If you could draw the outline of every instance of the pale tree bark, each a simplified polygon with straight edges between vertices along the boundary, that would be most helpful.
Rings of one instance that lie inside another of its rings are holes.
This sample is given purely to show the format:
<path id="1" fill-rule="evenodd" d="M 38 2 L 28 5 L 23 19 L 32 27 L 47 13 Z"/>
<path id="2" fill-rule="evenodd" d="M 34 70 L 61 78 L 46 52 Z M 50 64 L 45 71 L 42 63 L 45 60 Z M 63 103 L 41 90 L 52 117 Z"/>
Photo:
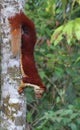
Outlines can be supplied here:
<path id="1" fill-rule="evenodd" d="M 1 81 L 2 79 L 1 86 L 2 86 L 1 105 L 2 110 L 1 115 L 1 128 L 0 130 L 26 130 L 26 99 L 24 95 L 19 95 L 18 92 L 18 88 L 20 80 L 20 64 L 19 59 L 21 58 L 12 58 L 11 46 L 10 35 L 10 29 L 8 21 L 8 17 L 15 15 L 15 13 L 17 13 L 21 10 L 23 10 L 23 8 L 25 0 L 0 0 L 0 9 L 1 7 L 0 14 L 0 25 L 2 38 L 1 49 L 2 58 L 1 63 L 2 70 L 1 73 Z"/>

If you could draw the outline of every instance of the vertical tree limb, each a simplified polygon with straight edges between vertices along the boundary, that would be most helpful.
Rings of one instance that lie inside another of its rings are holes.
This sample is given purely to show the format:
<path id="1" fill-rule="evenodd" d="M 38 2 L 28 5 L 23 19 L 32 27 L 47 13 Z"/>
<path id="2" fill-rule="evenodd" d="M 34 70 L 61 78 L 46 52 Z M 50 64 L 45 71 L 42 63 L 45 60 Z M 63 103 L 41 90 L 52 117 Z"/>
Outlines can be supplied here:
<path id="1" fill-rule="evenodd" d="M 12 58 L 11 46 L 10 35 L 10 30 L 8 21 L 8 17 L 15 15 L 15 13 L 20 12 L 18 11 L 23 10 L 24 2 L 26 1 L 22 0 L 2 0 L 1 2 L 0 0 L 1 12 L 1 17 L 0 21 L 1 25 L 0 24 L 1 28 L 2 41 L 1 46 L 1 56 L 2 54 L 1 65 L 2 69 L 1 74 L 1 85 L 2 89 L 1 102 L 1 106 L 2 110 L 1 115 L 1 130 L 26 130 L 26 102 L 24 94 L 22 96 L 18 94 L 18 88 L 20 80 L 20 71 L 19 58 L 15 59 L 16 58 Z"/>

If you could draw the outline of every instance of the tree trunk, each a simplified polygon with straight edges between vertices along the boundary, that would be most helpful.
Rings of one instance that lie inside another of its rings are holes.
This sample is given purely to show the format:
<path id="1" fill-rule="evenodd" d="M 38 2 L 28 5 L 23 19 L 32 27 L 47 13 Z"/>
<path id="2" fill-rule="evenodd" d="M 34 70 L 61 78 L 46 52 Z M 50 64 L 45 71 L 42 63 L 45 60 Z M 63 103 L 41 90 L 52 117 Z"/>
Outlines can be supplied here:
<path id="1" fill-rule="evenodd" d="M 2 88 L 1 99 L 1 106 L 2 110 L 1 115 L 1 130 L 26 130 L 26 99 L 24 95 L 19 95 L 17 89 L 18 91 L 18 88 L 20 80 L 20 63 L 19 59 L 21 58 L 12 58 L 11 46 L 10 42 L 10 29 L 8 21 L 8 17 L 15 15 L 15 13 L 17 13 L 21 10 L 23 10 L 24 0 L 0 0 L 1 7 L 1 12 L 0 16 L 1 16 L 0 22 L 2 39 L 1 46 L 1 56 L 2 54 L 1 65 L 2 69 L 1 74 L 1 84 Z"/>

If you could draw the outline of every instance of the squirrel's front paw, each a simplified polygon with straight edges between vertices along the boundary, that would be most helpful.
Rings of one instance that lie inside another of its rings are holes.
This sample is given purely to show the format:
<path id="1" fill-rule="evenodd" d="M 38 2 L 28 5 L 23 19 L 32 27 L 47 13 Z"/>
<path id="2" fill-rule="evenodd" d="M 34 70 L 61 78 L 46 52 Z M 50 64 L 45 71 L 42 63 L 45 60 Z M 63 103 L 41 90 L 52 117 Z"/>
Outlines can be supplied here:
<path id="1" fill-rule="evenodd" d="M 19 94 L 23 93 L 24 89 L 23 88 L 19 88 L 18 91 Z"/>

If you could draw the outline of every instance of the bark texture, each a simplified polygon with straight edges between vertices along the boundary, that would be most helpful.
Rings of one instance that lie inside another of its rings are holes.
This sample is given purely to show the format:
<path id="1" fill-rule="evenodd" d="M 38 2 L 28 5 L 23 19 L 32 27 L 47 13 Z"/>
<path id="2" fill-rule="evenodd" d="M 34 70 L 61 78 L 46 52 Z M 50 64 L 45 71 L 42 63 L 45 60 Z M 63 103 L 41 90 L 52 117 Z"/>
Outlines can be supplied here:
<path id="1" fill-rule="evenodd" d="M 1 115 L 1 130 L 26 130 L 26 102 L 24 94 L 23 95 L 19 95 L 17 89 L 18 91 L 18 88 L 20 80 L 20 62 L 18 56 L 17 58 L 13 58 L 12 55 L 11 48 L 10 33 L 10 29 L 8 21 L 8 17 L 15 15 L 15 13 L 20 12 L 18 11 L 23 10 L 24 2 L 26 1 L 22 0 L 4 0 L 0 1 L 1 12 L 0 17 L 1 15 L 0 21 L 2 41 L 1 46 L 1 55 L 2 53 L 1 65 L 2 69 L 1 74 L 1 87 L 2 85 L 1 106 L 2 110 Z"/>

